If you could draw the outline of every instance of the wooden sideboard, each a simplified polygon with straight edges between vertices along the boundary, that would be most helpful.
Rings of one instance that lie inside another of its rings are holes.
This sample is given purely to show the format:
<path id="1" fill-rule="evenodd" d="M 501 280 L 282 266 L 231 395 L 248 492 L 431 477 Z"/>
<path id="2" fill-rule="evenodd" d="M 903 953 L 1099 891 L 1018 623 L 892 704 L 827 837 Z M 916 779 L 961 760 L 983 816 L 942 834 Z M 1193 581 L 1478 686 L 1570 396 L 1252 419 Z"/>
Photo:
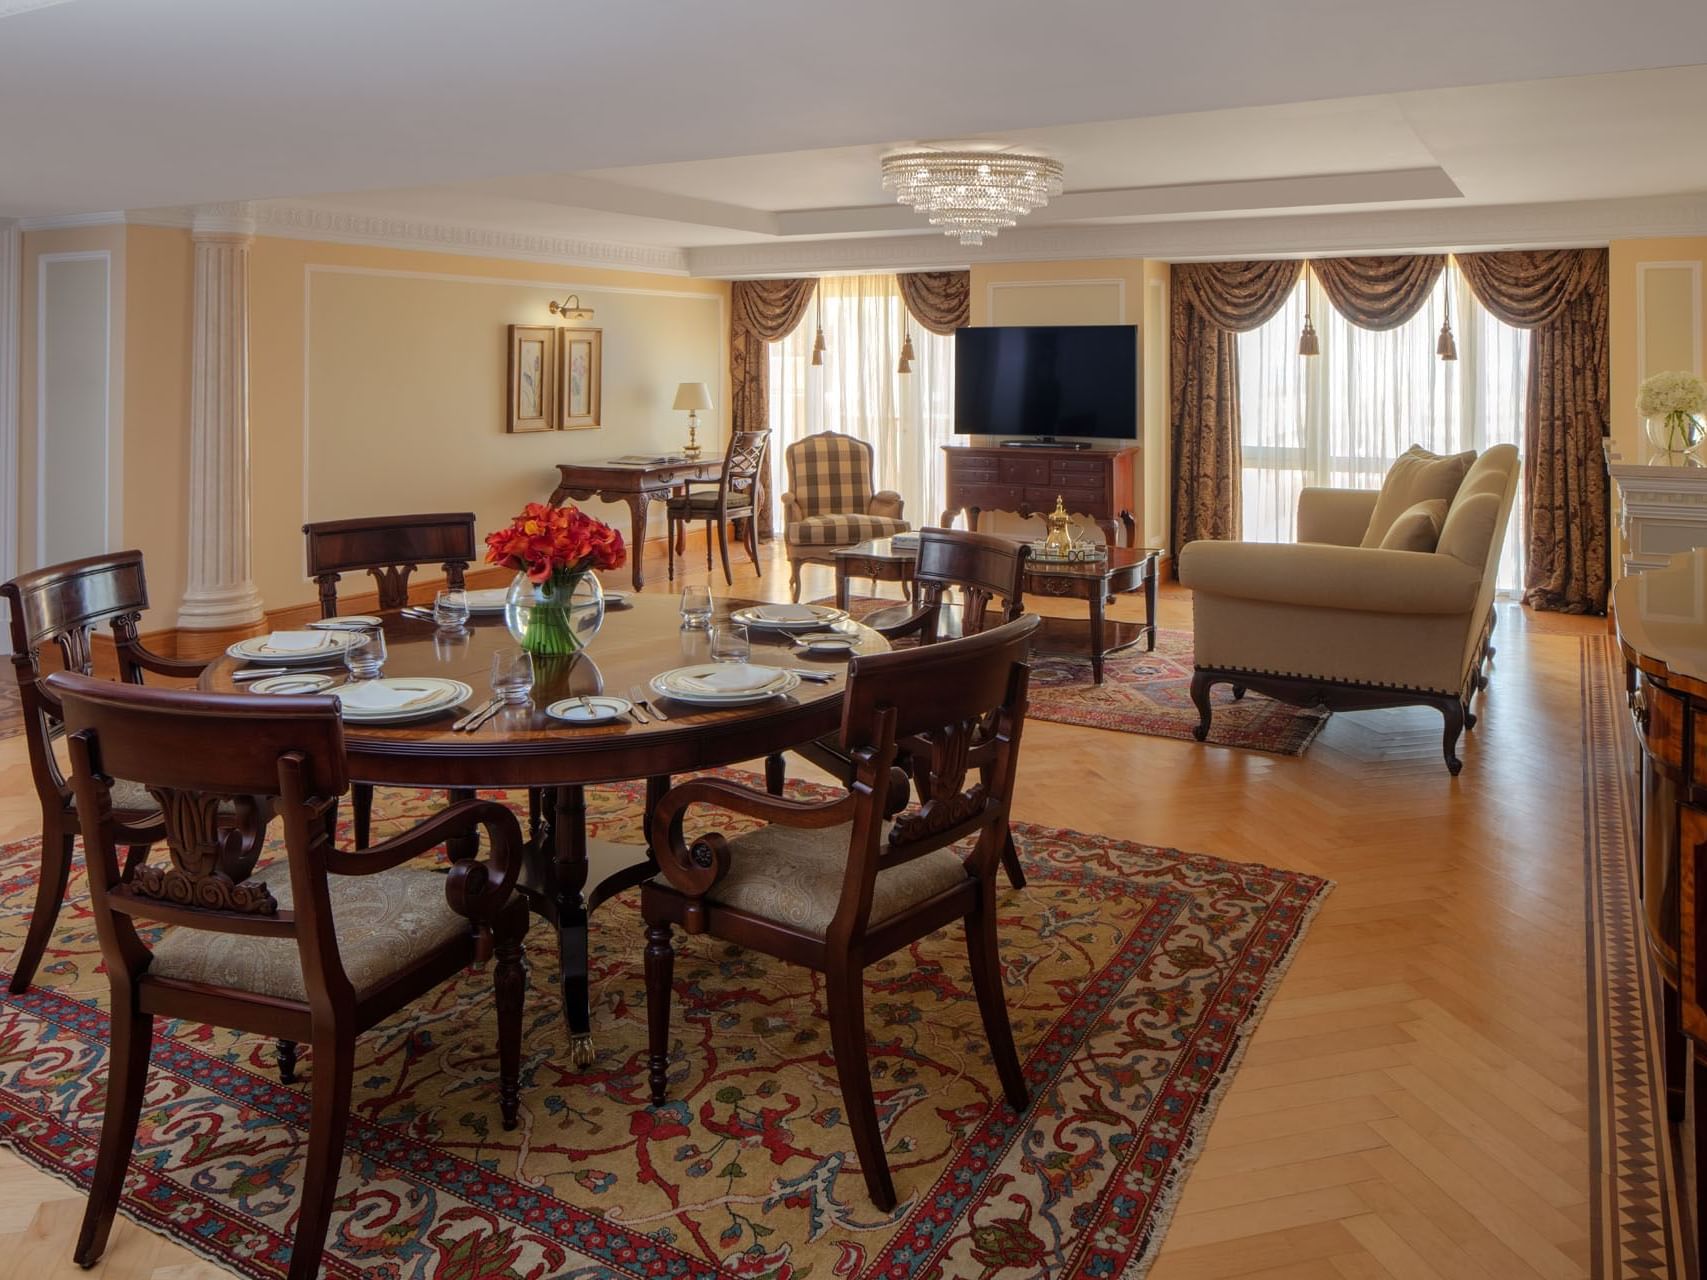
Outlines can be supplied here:
<path id="1" fill-rule="evenodd" d="M 1134 468 L 1141 451 L 1137 446 L 1077 450 L 1069 448 L 945 445 L 947 496 L 941 524 L 950 528 L 956 515 L 966 511 L 969 527 L 975 531 L 982 511 L 1005 511 L 1027 516 L 1048 514 L 1059 496 L 1070 513 L 1092 519 L 1102 530 L 1109 544 L 1118 544 L 1117 528 L 1125 527 L 1125 546 L 1136 546 Z"/>
<path id="2" fill-rule="evenodd" d="M 1668 1119 L 1682 1122 L 1693 1062 L 1694 1141 L 1698 1171 L 1707 1157 L 1707 880 L 1707 548 L 1675 555 L 1664 565 L 1619 580 L 1612 591 L 1612 610 L 1625 668 L 1631 714 L 1640 743 L 1640 890 L 1648 946 L 1663 979 L 1662 1023 L 1663 1071 Z M 1697 1175 L 1695 1220 L 1698 1241 L 1707 1212 L 1707 1179 Z"/>

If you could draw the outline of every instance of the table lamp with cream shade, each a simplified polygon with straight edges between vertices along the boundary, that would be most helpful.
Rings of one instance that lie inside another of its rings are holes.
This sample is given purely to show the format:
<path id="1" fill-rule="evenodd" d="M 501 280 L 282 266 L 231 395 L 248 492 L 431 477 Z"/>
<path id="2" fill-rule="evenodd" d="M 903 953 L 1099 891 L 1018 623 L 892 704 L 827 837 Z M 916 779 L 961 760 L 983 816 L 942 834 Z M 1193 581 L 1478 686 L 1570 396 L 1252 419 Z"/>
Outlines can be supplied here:
<path id="1" fill-rule="evenodd" d="M 679 384 L 673 405 L 673 409 L 688 411 L 689 438 L 683 452 L 686 458 L 697 461 L 703 451 L 697 440 L 697 415 L 700 410 L 707 410 L 713 407 L 708 385 L 703 382 L 684 382 Z"/>

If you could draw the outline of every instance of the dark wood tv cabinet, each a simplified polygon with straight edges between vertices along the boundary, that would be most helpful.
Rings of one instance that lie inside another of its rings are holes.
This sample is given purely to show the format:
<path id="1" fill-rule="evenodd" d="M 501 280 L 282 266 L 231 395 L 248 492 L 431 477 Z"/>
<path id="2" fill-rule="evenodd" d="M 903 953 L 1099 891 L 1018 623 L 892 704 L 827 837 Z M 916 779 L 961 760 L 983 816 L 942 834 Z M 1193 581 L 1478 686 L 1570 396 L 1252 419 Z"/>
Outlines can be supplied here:
<path id="1" fill-rule="evenodd" d="M 1134 472 L 1139 446 L 1082 450 L 1063 447 L 1006 448 L 998 445 L 944 445 L 947 495 L 941 524 L 948 528 L 960 511 L 967 513 L 968 527 L 975 531 L 982 511 L 1011 511 L 1026 517 L 1052 512 L 1058 495 L 1069 512 L 1093 519 L 1111 545 L 1121 545 L 1116 527 L 1125 528 L 1124 546 L 1136 546 Z"/>

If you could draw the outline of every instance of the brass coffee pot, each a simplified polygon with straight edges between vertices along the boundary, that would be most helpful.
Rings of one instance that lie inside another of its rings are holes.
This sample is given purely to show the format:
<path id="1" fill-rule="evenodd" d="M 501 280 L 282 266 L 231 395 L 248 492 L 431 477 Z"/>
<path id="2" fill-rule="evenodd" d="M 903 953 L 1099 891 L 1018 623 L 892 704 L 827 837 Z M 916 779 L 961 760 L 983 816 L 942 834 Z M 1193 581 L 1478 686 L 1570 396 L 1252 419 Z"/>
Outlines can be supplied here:
<path id="1" fill-rule="evenodd" d="M 1058 495 L 1055 510 L 1046 517 L 1047 535 L 1044 541 L 1044 551 L 1046 555 L 1064 558 L 1070 556 L 1075 545 L 1075 541 L 1070 530 L 1070 516 L 1065 509 L 1062 496 Z"/>

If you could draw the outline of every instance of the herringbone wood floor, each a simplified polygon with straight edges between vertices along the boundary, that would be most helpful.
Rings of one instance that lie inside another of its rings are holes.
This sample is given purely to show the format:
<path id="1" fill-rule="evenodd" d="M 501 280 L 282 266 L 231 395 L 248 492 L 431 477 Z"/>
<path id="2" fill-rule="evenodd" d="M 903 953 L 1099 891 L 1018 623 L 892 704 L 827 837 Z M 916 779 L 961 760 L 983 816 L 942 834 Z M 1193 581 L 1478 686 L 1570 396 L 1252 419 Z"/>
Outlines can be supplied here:
<path id="1" fill-rule="evenodd" d="M 1440 764 L 1438 716 L 1421 710 L 1336 715 L 1302 760 L 1038 722 L 1026 727 L 1019 818 L 1308 870 L 1338 881 L 1252 1043 L 1181 1198 L 1152 1280 L 1383 1280 L 1563 1280 L 1589 1274 L 1587 1082 L 1577 640 L 1604 622 L 1534 615 L 1501 609 L 1498 664 L 1455 781 Z M 0 1273 L 41 1278 L 82 1275 L 69 1260 L 83 1207 L 80 1195 L 0 1151 Z M 223 1273 L 122 1219 L 100 1272 L 114 1279 L 184 1280 Z M 30 835 L 36 820 L 20 742 L 0 743 L 0 839 Z M 759 584 L 738 577 L 738 590 L 781 598 L 787 576 L 777 561 Z M 1163 622 L 1189 626 L 1189 595 L 1164 592 Z M 826 573 L 807 592 L 829 591 Z"/>

